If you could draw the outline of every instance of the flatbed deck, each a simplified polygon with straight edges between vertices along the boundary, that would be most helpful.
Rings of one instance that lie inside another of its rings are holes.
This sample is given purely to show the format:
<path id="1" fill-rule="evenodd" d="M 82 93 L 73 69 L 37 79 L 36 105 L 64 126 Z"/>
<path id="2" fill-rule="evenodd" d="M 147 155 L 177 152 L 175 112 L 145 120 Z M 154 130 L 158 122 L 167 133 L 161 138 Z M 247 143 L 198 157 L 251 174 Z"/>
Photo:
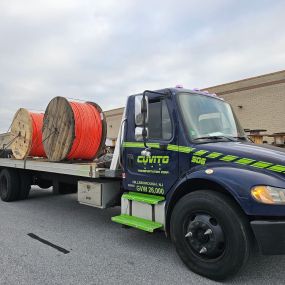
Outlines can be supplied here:
<path id="1" fill-rule="evenodd" d="M 5 167 L 21 169 L 35 171 L 45 172 L 65 175 L 69 175 L 88 178 L 121 178 L 121 170 L 112 170 L 108 168 L 98 168 L 96 162 L 50 162 L 44 159 L 31 158 L 24 160 L 18 160 L 10 158 L 0 158 L 0 168 Z"/>

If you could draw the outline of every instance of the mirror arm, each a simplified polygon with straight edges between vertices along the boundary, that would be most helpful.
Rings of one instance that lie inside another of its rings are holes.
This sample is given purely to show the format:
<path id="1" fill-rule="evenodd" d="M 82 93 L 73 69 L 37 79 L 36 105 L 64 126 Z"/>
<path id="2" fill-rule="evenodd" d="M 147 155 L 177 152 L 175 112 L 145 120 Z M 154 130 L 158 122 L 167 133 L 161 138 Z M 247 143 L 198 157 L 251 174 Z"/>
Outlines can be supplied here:
<path id="1" fill-rule="evenodd" d="M 146 137 L 147 137 L 146 132 L 147 132 L 146 129 L 146 110 L 147 106 L 145 106 L 146 104 L 146 95 L 147 91 L 144 91 L 143 94 L 143 99 L 142 97 L 143 105 L 143 129 L 142 133 L 143 141 L 145 148 L 148 149 Z"/>

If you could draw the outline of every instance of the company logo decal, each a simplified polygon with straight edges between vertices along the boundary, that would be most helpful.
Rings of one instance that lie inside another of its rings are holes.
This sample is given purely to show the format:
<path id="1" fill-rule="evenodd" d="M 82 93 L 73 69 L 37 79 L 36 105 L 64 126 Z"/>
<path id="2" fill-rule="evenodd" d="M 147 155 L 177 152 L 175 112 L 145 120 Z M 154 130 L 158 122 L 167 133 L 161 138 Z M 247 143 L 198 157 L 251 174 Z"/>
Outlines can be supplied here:
<path id="1" fill-rule="evenodd" d="M 137 158 L 137 162 L 141 164 L 168 164 L 169 162 L 169 156 L 148 156 L 150 157 L 144 156 L 138 156 Z"/>

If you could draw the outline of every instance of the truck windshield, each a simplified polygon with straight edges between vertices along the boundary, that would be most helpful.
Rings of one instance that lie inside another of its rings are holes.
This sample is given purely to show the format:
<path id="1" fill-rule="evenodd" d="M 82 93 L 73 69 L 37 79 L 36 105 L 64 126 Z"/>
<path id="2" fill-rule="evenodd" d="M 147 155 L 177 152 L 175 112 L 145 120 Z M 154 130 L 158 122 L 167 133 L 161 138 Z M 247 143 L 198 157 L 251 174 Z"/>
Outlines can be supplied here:
<path id="1" fill-rule="evenodd" d="M 224 101 L 208 96 L 189 93 L 182 93 L 178 95 L 178 99 L 181 110 L 187 133 L 191 140 L 208 139 L 228 139 L 228 141 L 232 140 L 235 138 L 245 138 L 245 134 L 238 121 L 230 105 Z"/>

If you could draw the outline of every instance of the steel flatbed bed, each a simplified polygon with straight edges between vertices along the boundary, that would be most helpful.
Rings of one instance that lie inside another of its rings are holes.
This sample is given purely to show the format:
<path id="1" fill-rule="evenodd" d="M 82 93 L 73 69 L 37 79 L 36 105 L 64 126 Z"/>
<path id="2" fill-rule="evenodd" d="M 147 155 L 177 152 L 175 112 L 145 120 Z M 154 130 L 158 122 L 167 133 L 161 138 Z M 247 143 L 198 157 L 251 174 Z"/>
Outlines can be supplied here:
<path id="1" fill-rule="evenodd" d="M 78 177 L 89 178 L 121 178 L 121 172 L 118 170 L 111 170 L 107 168 L 98 168 L 95 162 L 50 162 L 44 159 L 31 158 L 24 160 L 18 160 L 11 158 L 0 158 L 0 168 L 4 167 L 26 170 L 35 171 L 65 175 L 69 175 Z"/>

